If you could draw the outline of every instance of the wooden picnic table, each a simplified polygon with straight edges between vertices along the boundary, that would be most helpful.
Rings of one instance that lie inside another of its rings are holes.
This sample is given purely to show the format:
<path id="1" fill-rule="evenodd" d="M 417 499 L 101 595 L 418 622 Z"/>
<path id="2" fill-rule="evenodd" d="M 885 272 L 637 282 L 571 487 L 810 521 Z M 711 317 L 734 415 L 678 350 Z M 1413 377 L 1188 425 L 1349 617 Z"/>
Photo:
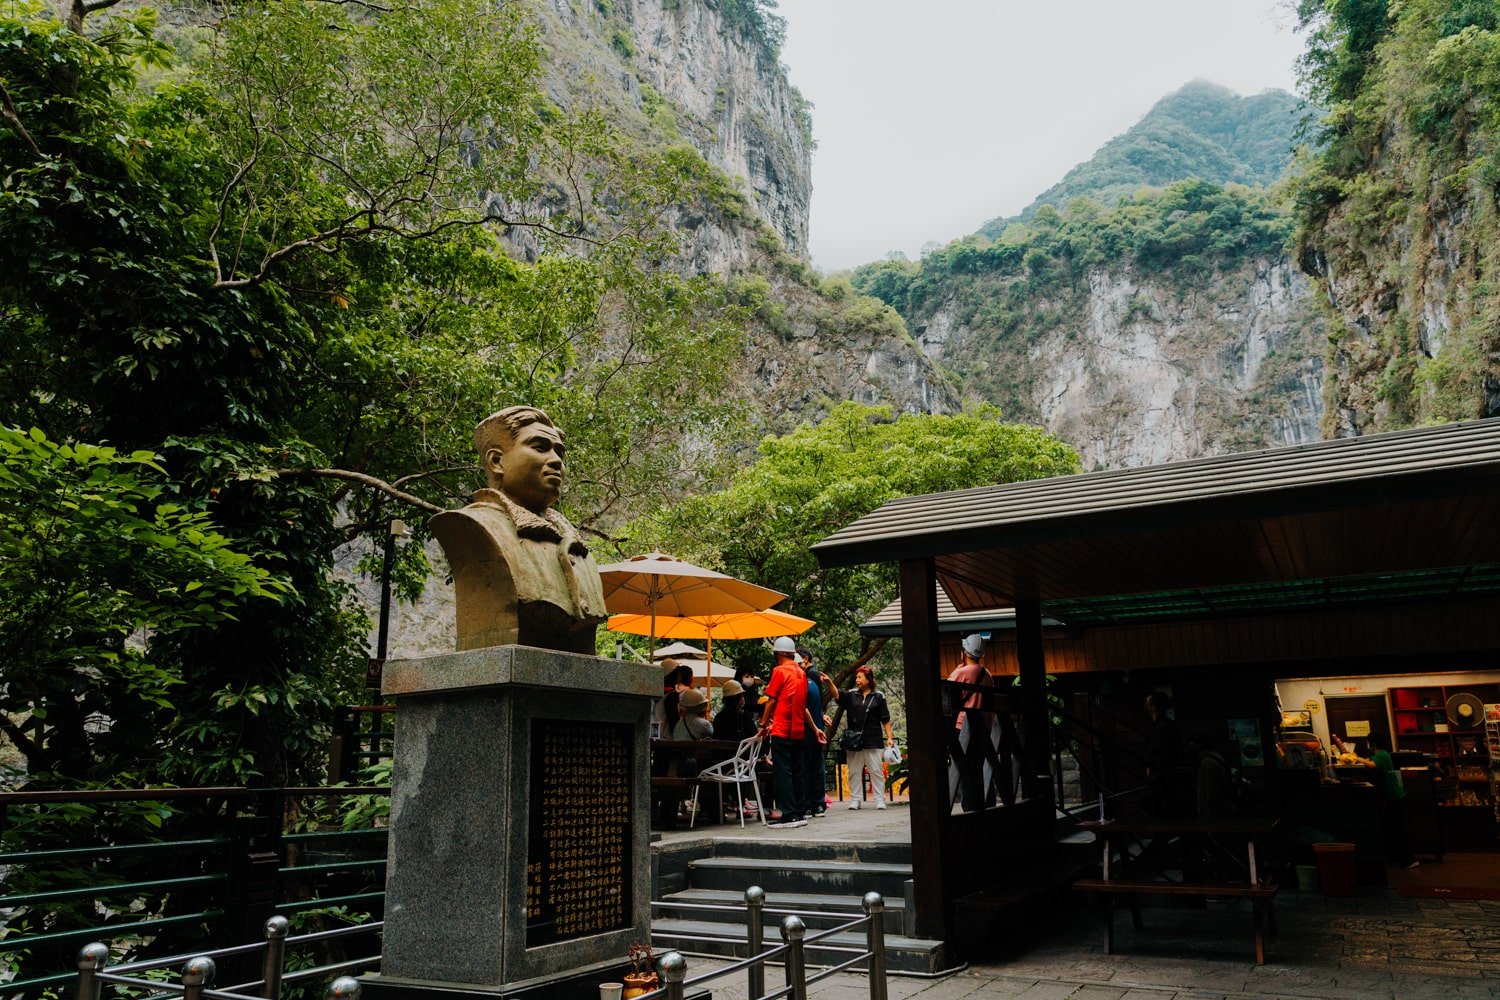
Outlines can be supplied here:
<path id="1" fill-rule="evenodd" d="M 1102 845 L 1101 867 L 1105 880 L 1110 879 L 1112 870 L 1112 847 L 1124 840 L 1138 843 L 1163 837 L 1191 836 L 1244 842 L 1249 884 L 1259 884 L 1256 843 L 1275 831 L 1280 819 L 1273 817 L 1237 817 L 1217 820 L 1180 819 L 1084 820 L 1079 828 L 1097 833 Z M 1122 851 L 1122 863 L 1126 856 Z"/>
<path id="2" fill-rule="evenodd" d="M 1280 820 L 1270 817 L 1245 817 L 1219 820 L 1161 819 L 1085 821 L 1079 827 L 1094 832 L 1100 841 L 1102 878 L 1075 881 L 1074 889 L 1099 894 L 1104 904 L 1105 952 L 1113 953 L 1113 898 L 1118 895 L 1127 896 L 1135 929 L 1143 929 L 1138 899 L 1142 894 L 1205 898 L 1249 898 L 1252 902 L 1257 965 L 1265 964 L 1263 925 L 1275 936 L 1274 898 L 1280 886 L 1260 878 L 1256 844 L 1276 829 Z M 1244 851 L 1246 880 L 1203 881 L 1171 878 L 1161 871 L 1148 878 L 1137 877 L 1140 864 L 1131 862 L 1130 844 L 1142 844 L 1176 836 L 1210 840 L 1232 855 L 1236 849 Z M 1114 863 L 1118 848 L 1120 864 Z M 1226 842 L 1237 846 L 1228 849 Z"/>

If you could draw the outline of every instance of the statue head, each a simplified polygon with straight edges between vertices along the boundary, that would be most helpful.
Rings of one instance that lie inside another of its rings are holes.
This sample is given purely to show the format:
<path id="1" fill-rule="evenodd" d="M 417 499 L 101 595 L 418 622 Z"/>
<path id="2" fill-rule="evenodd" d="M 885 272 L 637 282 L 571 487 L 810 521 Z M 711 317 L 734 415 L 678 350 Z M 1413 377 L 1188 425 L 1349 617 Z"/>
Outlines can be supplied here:
<path id="1" fill-rule="evenodd" d="M 483 420 L 475 429 L 474 442 L 491 488 L 502 492 L 519 505 L 540 515 L 559 500 L 565 471 L 564 458 L 566 451 L 562 433 L 544 412 L 532 406 L 512 406 L 497 412 Z"/>

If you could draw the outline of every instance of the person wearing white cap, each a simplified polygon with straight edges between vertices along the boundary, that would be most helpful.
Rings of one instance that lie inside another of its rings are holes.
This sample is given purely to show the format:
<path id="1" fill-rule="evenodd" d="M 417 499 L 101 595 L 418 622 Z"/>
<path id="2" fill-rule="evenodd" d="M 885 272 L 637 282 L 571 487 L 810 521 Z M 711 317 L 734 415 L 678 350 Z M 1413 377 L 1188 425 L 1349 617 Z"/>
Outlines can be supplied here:
<path id="1" fill-rule="evenodd" d="M 963 766 L 954 760 L 949 768 L 950 802 L 961 791 L 962 809 L 966 812 L 979 810 L 993 805 L 995 801 L 993 768 L 977 746 L 972 754 L 969 749 L 974 740 L 989 739 L 991 747 L 998 745 L 999 721 L 993 712 L 981 711 L 989 694 L 977 688 L 993 688 L 993 678 L 983 663 L 984 639 L 980 633 L 971 633 L 962 639 L 961 665 L 948 677 L 948 681 L 969 686 L 962 690 L 963 705 L 955 720 L 960 747 L 964 750 Z"/>
<path id="2" fill-rule="evenodd" d="M 790 637 L 780 637 L 772 644 L 776 664 L 765 693 L 767 703 L 762 714 L 762 726 L 769 730 L 773 767 L 773 781 L 776 804 L 780 814 L 767 825 L 774 828 L 805 826 L 807 809 L 803 746 L 807 723 L 807 686 L 805 674 L 797 663 L 795 644 Z"/>

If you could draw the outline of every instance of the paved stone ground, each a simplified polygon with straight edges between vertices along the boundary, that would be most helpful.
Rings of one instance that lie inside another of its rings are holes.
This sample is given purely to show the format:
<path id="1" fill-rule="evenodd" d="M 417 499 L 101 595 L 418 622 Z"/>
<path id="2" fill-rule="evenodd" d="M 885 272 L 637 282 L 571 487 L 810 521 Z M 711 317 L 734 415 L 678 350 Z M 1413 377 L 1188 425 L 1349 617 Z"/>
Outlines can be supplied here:
<path id="1" fill-rule="evenodd" d="M 1132 929 L 1128 912 L 1116 912 L 1116 955 L 1103 954 L 1102 919 L 1094 908 L 1079 908 L 1010 958 L 991 959 L 939 980 L 891 977 L 888 990 L 890 1000 L 996 1000 L 1000 998 L 1102 1000 L 1449 1000 L 1500 997 L 1500 902 L 1405 899 L 1393 890 L 1369 890 L 1352 899 L 1326 899 L 1318 895 L 1286 892 L 1278 900 L 1279 937 L 1268 942 L 1266 966 L 1254 966 L 1249 904 L 1211 905 L 1205 910 L 1144 908 L 1144 930 Z M 808 1000 L 869 1000 L 867 979 L 844 973 L 811 987 Z M 716 1000 L 744 1000 L 746 990 L 741 976 L 711 984 Z M 690 976 L 719 967 L 717 962 L 690 957 Z M 771 969 L 766 978 L 772 986 L 781 983 L 781 970 Z"/>
<path id="2" fill-rule="evenodd" d="M 1288 889 L 1277 898 L 1279 936 L 1267 942 L 1267 966 L 1254 966 L 1250 904 L 1212 905 L 1206 910 L 1144 908 L 1144 930 L 1134 931 L 1127 911 L 1116 913 L 1116 955 L 1102 954 L 1102 919 L 1097 909 L 1081 906 L 1012 950 L 1013 957 L 987 960 L 939 981 L 891 977 L 889 1000 L 995 1000 L 1019 996 L 1031 1000 L 1181 1000 L 1295 998 L 1299 1000 L 1445 1000 L 1500 997 L 1500 902 L 1403 898 L 1396 889 L 1367 889 L 1351 899 L 1335 899 Z M 666 834 L 667 841 L 710 838 L 862 843 L 908 841 L 910 809 L 903 803 L 883 812 L 831 810 L 827 817 L 798 830 L 776 831 L 732 825 Z M 1394 883 L 1500 886 L 1500 855 L 1452 855 L 1440 865 L 1427 861 L 1414 872 L 1388 871 Z M 839 975 L 811 988 L 809 1000 L 868 1000 L 868 986 L 863 976 Z M 726 985 L 712 984 L 716 1000 L 746 1000 L 742 977 Z M 718 966 L 706 959 L 690 958 L 690 976 Z M 778 969 L 768 972 L 768 983 L 780 982 Z"/>

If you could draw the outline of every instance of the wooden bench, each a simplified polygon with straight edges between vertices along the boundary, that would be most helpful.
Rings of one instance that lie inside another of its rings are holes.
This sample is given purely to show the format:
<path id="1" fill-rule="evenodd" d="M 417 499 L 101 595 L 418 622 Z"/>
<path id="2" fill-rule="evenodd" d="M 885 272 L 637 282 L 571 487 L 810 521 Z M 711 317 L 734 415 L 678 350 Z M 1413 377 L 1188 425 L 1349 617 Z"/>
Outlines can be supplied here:
<path id="1" fill-rule="evenodd" d="M 1099 893 L 1103 901 L 1106 953 L 1113 953 L 1114 937 L 1113 896 L 1126 895 L 1131 908 L 1134 929 L 1142 929 L 1138 898 L 1143 895 L 1155 895 L 1202 898 L 1247 898 L 1252 900 L 1256 965 L 1265 965 L 1263 929 L 1268 929 L 1270 937 L 1276 937 L 1274 898 L 1280 889 L 1277 884 L 1255 885 L 1241 883 L 1139 881 L 1125 880 L 1083 879 L 1073 883 L 1074 890 Z"/>

